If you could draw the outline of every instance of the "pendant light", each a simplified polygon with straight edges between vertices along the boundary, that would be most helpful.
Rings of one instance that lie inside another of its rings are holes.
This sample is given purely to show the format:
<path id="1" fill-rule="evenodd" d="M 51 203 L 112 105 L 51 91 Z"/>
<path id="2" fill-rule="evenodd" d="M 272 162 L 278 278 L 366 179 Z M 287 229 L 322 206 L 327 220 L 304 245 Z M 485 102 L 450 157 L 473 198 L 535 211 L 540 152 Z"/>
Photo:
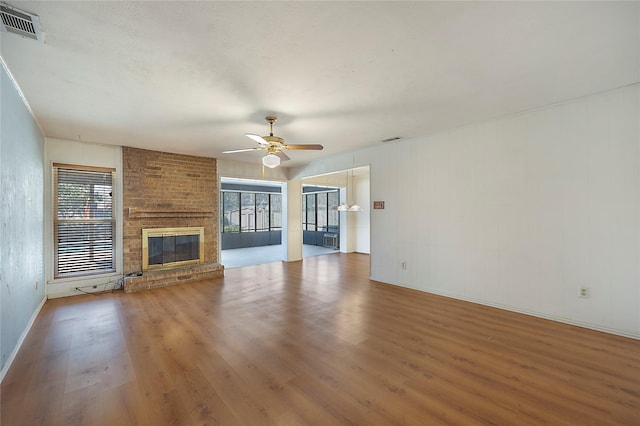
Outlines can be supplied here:
<path id="1" fill-rule="evenodd" d="M 357 203 L 350 205 L 347 203 L 341 203 L 337 208 L 338 211 L 353 212 L 359 212 L 363 209 Z M 347 179 L 347 198 L 350 198 L 351 194 L 351 189 L 353 182 L 353 170 L 351 170 L 351 180 L 349 180 L 349 175 L 346 171 Z"/>

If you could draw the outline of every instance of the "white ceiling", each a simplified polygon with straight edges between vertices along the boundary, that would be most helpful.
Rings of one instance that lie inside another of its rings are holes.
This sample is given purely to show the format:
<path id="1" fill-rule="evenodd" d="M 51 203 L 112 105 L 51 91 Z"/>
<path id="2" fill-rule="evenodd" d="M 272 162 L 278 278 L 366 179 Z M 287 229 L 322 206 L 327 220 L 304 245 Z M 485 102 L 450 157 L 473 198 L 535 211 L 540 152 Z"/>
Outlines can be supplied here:
<path id="1" fill-rule="evenodd" d="M 410 138 L 635 83 L 640 81 L 640 2 L 329 2 L 122 2 L 8 1 L 9 5 L 38 15 L 45 35 L 44 43 L 1 32 L 1 55 L 21 88 L 47 136 L 221 158 L 221 151 L 256 146 L 244 133 L 267 134 L 266 114 L 276 114 L 280 118 L 273 132 L 290 143 L 320 143 L 326 147 L 322 152 L 290 151 L 290 167 L 328 155 L 378 144 L 390 137 Z M 229 155 L 234 160 L 259 162 L 259 152 Z"/>

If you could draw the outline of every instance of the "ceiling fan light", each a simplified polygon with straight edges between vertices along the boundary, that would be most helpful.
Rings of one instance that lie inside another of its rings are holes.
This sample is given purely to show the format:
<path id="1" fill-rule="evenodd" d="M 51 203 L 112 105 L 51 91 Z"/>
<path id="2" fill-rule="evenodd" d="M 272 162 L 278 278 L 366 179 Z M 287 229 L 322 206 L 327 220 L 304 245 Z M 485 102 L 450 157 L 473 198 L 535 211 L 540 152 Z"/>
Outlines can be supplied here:
<path id="1" fill-rule="evenodd" d="M 280 157 L 274 154 L 270 153 L 263 157 L 262 161 L 263 165 L 270 168 L 274 168 L 280 165 L 281 161 Z"/>

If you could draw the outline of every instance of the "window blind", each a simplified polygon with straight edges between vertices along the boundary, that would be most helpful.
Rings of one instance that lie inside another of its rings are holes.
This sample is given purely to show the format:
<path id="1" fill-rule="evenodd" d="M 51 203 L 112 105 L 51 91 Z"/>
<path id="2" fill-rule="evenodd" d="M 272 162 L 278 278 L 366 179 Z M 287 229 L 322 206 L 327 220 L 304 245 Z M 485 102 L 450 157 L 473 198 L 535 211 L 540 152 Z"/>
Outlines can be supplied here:
<path id="1" fill-rule="evenodd" d="M 114 173 L 113 169 L 88 168 L 54 165 L 54 183 L 55 187 L 54 206 L 54 242 L 55 249 L 54 274 L 56 278 L 100 273 L 115 272 L 115 249 L 114 245 L 115 221 L 112 202 Z"/>

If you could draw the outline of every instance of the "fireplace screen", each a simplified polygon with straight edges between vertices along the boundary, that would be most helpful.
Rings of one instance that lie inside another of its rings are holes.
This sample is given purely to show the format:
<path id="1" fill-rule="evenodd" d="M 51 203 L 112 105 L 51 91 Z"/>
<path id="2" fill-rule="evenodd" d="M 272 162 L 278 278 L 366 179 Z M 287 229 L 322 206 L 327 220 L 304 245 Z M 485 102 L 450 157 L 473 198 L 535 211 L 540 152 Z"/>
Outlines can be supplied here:
<path id="1" fill-rule="evenodd" d="M 203 228 L 199 227 L 193 228 L 167 228 L 143 229 L 143 271 L 152 269 L 167 268 L 203 263 L 204 251 Z"/>

